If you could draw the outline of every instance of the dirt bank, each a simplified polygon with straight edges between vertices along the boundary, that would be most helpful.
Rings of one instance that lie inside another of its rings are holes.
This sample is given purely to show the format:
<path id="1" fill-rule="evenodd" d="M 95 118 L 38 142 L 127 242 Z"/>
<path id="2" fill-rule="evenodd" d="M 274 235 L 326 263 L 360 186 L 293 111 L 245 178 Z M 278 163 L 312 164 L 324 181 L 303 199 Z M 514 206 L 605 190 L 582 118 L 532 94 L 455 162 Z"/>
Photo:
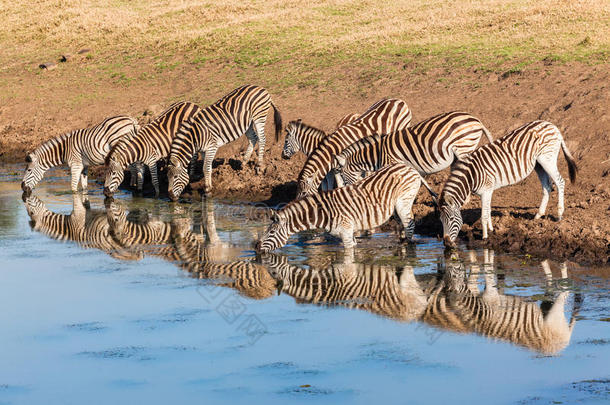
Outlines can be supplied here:
<path id="1" fill-rule="evenodd" d="M 298 118 L 327 130 L 332 129 L 336 121 L 346 113 L 362 111 L 377 99 L 388 96 L 405 99 L 414 113 L 414 123 L 443 111 L 463 110 L 479 116 L 496 138 L 532 119 L 546 119 L 556 124 L 561 130 L 578 165 L 579 171 L 576 184 L 566 184 L 566 210 L 563 221 L 556 223 L 556 193 L 551 194 L 548 217 L 538 220 L 533 220 L 541 195 L 540 184 L 535 174 L 522 183 L 495 192 L 492 204 L 495 232 L 485 244 L 511 252 L 521 252 L 560 259 L 569 258 L 580 263 L 599 264 L 610 263 L 610 111 L 609 70 L 607 65 L 589 66 L 582 64 L 559 65 L 541 64 L 519 73 L 500 75 L 471 71 L 457 72 L 447 78 L 441 71 L 406 79 L 400 83 L 387 83 L 381 80 L 369 89 L 365 97 L 345 97 L 341 90 L 332 93 L 309 89 L 273 96 L 283 113 L 284 122 Z M 269 136 L 265 160 L 266 164 L 264 175 L 257 176 L 251 164 L 243 165 L 237 160 L 245 145 L 245 139 L 220 149 L 213 174 L 214 196 L 245 201 L 265 201 L 271 204 L 288 201 L 294 196 L 296 178 L 306 158 L 301 154 L 288 161 L 281 159 L 282 139 L 277 143 Z M 31 149 L 43 139 L 72 128 L 69 120 L 74 114 L 7 116 L 0 110 L 0 159 L 7 161 L 23 160 L 25 150 Z M 414 207 L 418 225 L 417 232 L 436 236 L 441 230 L 427 196 L 421 191 L 420 202 Z M 480 246 L 480 200 L 475 197 L 464 208 L 465 224 L 460 237 Z M 151 97 L 158 93 L 142 88 L 135 91 L 131 102 L 124 112 L 145 119 L 141 113 L 150 107 Z M 107 99 L 94 111 L 81 111 L 77 123 L 92 123 L 100 112 L 110 111 Z M 430 184 L 439 192 L 448 173 L 431 176 Z M 559 169 L 568 178 L 565 160 L 559 156 Z M 273 128 L 269 119 L 267 134 L 273 134 Z M 202 185 L 195 182 L 192 187 L 196 189 Z M 119 93 L 115 101 L 121 105 Z"/>

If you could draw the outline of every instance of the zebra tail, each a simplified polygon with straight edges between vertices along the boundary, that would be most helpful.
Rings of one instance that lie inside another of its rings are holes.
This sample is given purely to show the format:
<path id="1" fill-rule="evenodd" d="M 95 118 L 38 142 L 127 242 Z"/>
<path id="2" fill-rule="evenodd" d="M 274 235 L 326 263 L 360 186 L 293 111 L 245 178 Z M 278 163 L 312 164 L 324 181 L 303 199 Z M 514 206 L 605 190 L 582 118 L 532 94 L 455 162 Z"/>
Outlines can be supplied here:
<path id="1" fill-rule="evenodd" d="M 274 118 L 275 132 L 276 142 L 280 140 L 279 139 L 282 129 L 282 118 L 279 110 L 273 102 L 271 102 L 271 106 L 273 107 L 274 111 Z"/>
<path id="2" fill-rule="evenodd" d="M 420 178 L 422 183 L 426 188 L 430 194 L 434 202 L 435 207 L 438 203 L 438 194 L 434 192 L 425 180 L 421 175 L 420 173 Z"/>
<path id="3" fill-rule="evenodd" d="M 570 331 L 572 331 L 577 318 L 580 312 L 580 310 L 582 306 L 583 299 L 582 295 L 578 292 L 576 292 L 574 296 L 574 303 L 572 312 L 571 317 L 569 323 L 569 327 Z"/>
<path id="4" fill-rule="evenodd" d="M 491 143 L 493 142 L 493 138 L 490 132 L 486 127 L 482 126 L 483 130 L 484 133 L 487 138 L 489 143 Z"/>
<path id="5" fill-rule="evenodd" d="M 568 165 L 569 171 L 569 175 L 571 183 L 574 183 L 576 179 L 576 175 L 578 170 L 576 164 L 576 163 L 569 150 L 565 142 L 566 141 L 562 139 L 561 145 L 563 153 Z"/>

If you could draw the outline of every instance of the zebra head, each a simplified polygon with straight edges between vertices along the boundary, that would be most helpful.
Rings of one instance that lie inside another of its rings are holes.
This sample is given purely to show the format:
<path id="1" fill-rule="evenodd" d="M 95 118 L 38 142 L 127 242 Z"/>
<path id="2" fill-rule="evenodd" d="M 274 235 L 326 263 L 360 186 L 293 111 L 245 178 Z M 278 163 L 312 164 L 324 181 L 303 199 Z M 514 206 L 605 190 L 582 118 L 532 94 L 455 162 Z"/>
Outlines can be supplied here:
<path id="1" fill-rule="evenodd" d="M 176 201 L 188 183 L 189 179 L 187 164 L 183 163 L 181 160 L 174 156 L 170 156 L 167 168 L 168 182 L 168 193 L 169 197 L 172 201 Z"/>
<path id="2" fill-rule="evenodd" d="M 119 242 L 122 240 L 124 232 L 127 219 L 127 213 L 120 203 L 116 202 L 113 198 L 108 198 L 104 201 L 106 212 L 106 219 L 109 226 L 109 233 L 115 240 Z"/>
<path id="3" fill-rule="evenodd" d="M 356 182 L 362 178 L 366 176 L 367 172 L 356 168 L 352 165 L 348 164 L 347 160 L 345 156 L 341 154 L 334 157 L 333 167 L 336 174 L 337 178 L 339 184 L 347 185 L 352 184 Z"/>
<path id="4" fill-rule="evenodd" d="M 441 198 L 439 205 L 440 217 L 443 227 L 443 239 L 445 246 L 453 248 L 456 247 L 456 242 L 458 234 L 463 224 L 463 220 L 460 211 L 460 207 Z"/>
<path id="5" fill-rule="evenodd" d="M 108 172 L 107 170 L 104 186 L 104 195 L 107 197 L 111 197 L 117 190 L 119 186 L 122 182 L 124 178 L 124 165 L 120 163 L 116 157 L 112 156 L 108 161 Z"/>
<path id="6" fill-rule="evenodd" d="M 27 164 L 25 171 L 23 180 L 21 184 L 22 190 L 27 194 L 31 193 L 32 190 L 35 186 L 42 178 L 47 169 L 48 168 L 41 164 L 40 158 L 37 154 L 33 153 L 29 153 L 25 160 Z"/>
<path id="7" fill-rule="evenodd" d="M 27 212 L 30 219 L 29 225 L 32 229 L 36 230 L 36 224 L 43 216 L 47 211 L 45 204 L 37 197 L 32 195 L 28 195 L 27 196 L 25 192 L 22 198 Z"/>
<path id="8" fill-rule="evenodd" d="M 291 121 L 286 127 L 286 132 L 285 141 L 282 154 L 282 159 L 290 159 L 294 154 L 300 150 L 300 146 L 297 140 L 297 133 L 301 123 L 301 118 L 296 121 Z"/>
<path id="9" fill-rule="evenodd" d="M 272 222 L 256 245 L 256 250 L 260 253 L 268 253 L 285 245 L 289 237 L 288 221 L 285 215 L 282 211 L 278 212 L 273 209 L 271 217 Z"/>

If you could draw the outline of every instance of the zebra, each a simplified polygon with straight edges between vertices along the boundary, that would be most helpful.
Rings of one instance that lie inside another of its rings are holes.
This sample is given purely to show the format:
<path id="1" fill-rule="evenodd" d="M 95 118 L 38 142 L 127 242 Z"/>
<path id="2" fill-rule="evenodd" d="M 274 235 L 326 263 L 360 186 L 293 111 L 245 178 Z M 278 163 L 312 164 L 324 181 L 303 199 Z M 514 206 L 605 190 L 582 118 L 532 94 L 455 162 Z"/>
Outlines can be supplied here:
<path id="1" fill-rule="evenodd" d="M 454 160 L 461 160 L 476 148 L 483 133 L 487 138 L 489 142 L 493 142 L 490 132 L 484 127 L 480 120 L 468 113 L 456 111 L 437 115 L 423 121 L 412 127 L 403 129 L 384 136 L 375 135 L 364 138 L 348 147 L 334 158 L 333 167 L 339 185 L 344 184 L 350 184 L 362 177 L 363 173 L 373 172 L 386 165 L 394 163 L 405 163 L 411 165 L 423 176 L 437 172 L 449 167 Z M 436 200 L 437 195 L 429 188 L 428 189 Z"/>
<path id="2" fill-rule="evenodd" d="M 325 192 L 316 193 L 290 203 L 279 211 L 272 213 L 272 222 L 256 246 L 257 251 L 265 253 L 276 249 L 284 245 L 291 234 L 308 229 L 322 228 L 334 236 L 340 237 L 346 249 L 351 249 L 355 244 L 354 231 L 372 229 L 386 222 L 395 210 L 404 228 L 400 238 L 404 241 L 411 241 L 414 229 L 414 222 L 411 208 L 421 183 L 421 177 L 412 167 L 402 164 L 386 166 L 367 178 L 348 186 Z"/>
<path id="3" fill-rule="evenodd" d="M 496 189 L 519 182 L 535 170 L 541 183 L 543 195 L 538 212 L 534 218 L 538 219 L 545 214 L 550 192 L 552 191 L 551 178 L 558 188 L 558 216 L 560 221 L 564 211 L 564 181 L 557 168 L 557 159 L 560 147 L 568 164 L 570 179 L 572 183 L 576 180 L 577 166 L 558 128 L 550 122 L 542 121 L 533 121 L 518 128 L 499 139 L 478 149 L 452 167 L 451 173 L 443 188 L 438 204 L 443 230 L 445 246 L 455 247 L 458 234 L 463 222 L 459 209 L 469 200 L 471 194 L 474 193 L 481 197 L 482 212 L 481 219 L 483 231 L 483 239 L 487 239 L 488 231 L 493 231 L 492 222 L 490 217 L 492 192 Z"/>
<path id="4" fill-rule="evenodd" d="M 55 213 L 47 209 L 44 203 L 37 196 L 24 194 L 23 199 L 26 210 L 30 218 L 30 227 L 35 231 L 43 234 L 52 239 L 63 241 L 72 241 L 84 248 L 93 248 L 103 251 L 115 259 L 124 260 L 140 260 L 143 256 L 138 252 L 132 252 L 125 249 L 114 241 L 110 234 L 110 227 L 104 211 L 85 209 L 84 196 L 80 194 L 73 194 L 73 211 L 68 215 Z"/>
<path id="5" fill-rule="evenodd" d="M 134 135 L 140 127 L 134 118 L 126 116 L 115 116 L 104 120 L 100 123 L 92 127 L 72 131 L 50 139 L 42 144 L 32 152 L 27 154 L 26 159 L 27 165 L 21 187 L 25 193 L 30 193 L 37 183 L 43 178 L 44 174 L 49 168 L 63 164 L 67 164 L 70 168 L 71 174 L 71 191 L 77 193 L 79 182 L 84 193 L 87 193 L 87 174 L 89 165 L 100 165 L 104 163 L 106 156 L 110 151 L 122 138 Z"/>
<path id="6" fill-rule="evenodd" d="M 285 256 L 269 254 L 261 258 L 263 264 L 277 281 L 278 294 L 285 293 L 293 297 L 297 302 L 329 306 L 340 306 L 368 311 L 392 319 L 405 322 L 419 319 L 426 309 L 427 297 L 420 284 L 421 278 L 417 281 L 412 266 L 406 265 L 402 267 L 346 262 L 331 264 L 322 268 L 307 268 L 291 265 Z"/>
<path id="7" fill-rule="evenodd" d="M 140 129 L 134 138 L 124 138 L 116 144 L 106 158 L 106 164 L 109 168 L 105 180 L 104 193 L 105 197 L 111 197 L 123 180 L 125 168 L 133 164 L 144 164 L 149 168 L 156 197 L 160 193 L 157 171 L 157 161 L 166 158 L 169 154 L 171 143 L 178 129 L 182 122 L 191 118 L 200 108 L 194 103 L 182 101 L 173 104 L 151 122 Z M 142 173 L 137 173 L 137 189 L 142 191 Z M 132 177 L 132 184 L 136 180 Z"/>
<path id="8" fill-rule="evenodd" d="M 456 332 L 476 333 L 492 338 L 507 341 L 547 355 L 556 354 L 569 344 L 582 298 L 577 294 L 574 299 L 574 305 L 570 321 L 565 318 L 564 309 L 570 293 L 566 288 L 561 288 L 555 293 L 551 292 L 552 274 L 548 260 L 542 261 L 540 265 L 544 273 L 548 300 L 539 306 L 534 302 L 528 302 L 525 298 L 503 294 L 498 291 L 494 267 L 494 252 L 485 249 L 483 253 L 484 258 L 483 271 L 485 286 L 483 293 L 479 292 L 477 281 L 481 273 L 474 254 L 470 251 L 471 263 L 470 274 L 467 274 L 466 267 L 462 260 L 454 254 L 446 258 L 441 266 L 442 278 L 428 297 L 428 305 L 422 317 L 422 321 L 435 327 Z M 560 265 L 562 281 L 567 279 L 567 266 L 565 262 Z"/>
<path id="9" fill-rule="evenodd" d="M 367 136 L 375 134 L 387 134 L 407 127 L 411 120 L 412 114 L 406 103 L 399 99 L 384 99 L 374 104 L 358 118 L 350 123 L 339 128 L 332 134 L 325 138 L 307 160 L 298 177 L 297 192 L 297 198 L 302 198 L 307 195 L 314 193 L 323 179 L 332 168 L 332 158 L 354 142 Z"/>
<path id="10" fill-rule="evenodd" d="M 273 106 L 276 138 L 281 134 L 282 120 L 279 111 L 271 100 L 269 93 L 263 87 L 247 85 L 235 89 L 215 103 L 199 111 L 190 118 L 182 123 L 171 145 L 168 167 L 168 178 L 169 182 L 168 193 L 171 200 L 176 201 L 189 180 L 187 167 L 193 156 L 200 151 L 204 152 L 204 195 L 212 191 L 211 176 L 212 164 L 218 147 L 238 139 L 244 133 L 250 141 L 243 160 L 248 163 L 254 147 L 258 141 L 258 155 L 257 174 L 263 169 L 263 159 L 265 144 L 265 138 L 264 129 L 269 109 Z"/>
<path id="11" fill-rule="evenodd" d="M 290 159 L 296 152 L 301 151 L 309 157 L 327 135 L 325 131 L 303 123 L 301 119 L 288 122 L 285 128 L 286 132 L 285 141 L 282 153 L 282 159 Z M 335 131 L 342 126 L 346 125 L 359 117 L 359 114 L 354 113 L 350 113 L 340 119 L 337 124 Z"/>

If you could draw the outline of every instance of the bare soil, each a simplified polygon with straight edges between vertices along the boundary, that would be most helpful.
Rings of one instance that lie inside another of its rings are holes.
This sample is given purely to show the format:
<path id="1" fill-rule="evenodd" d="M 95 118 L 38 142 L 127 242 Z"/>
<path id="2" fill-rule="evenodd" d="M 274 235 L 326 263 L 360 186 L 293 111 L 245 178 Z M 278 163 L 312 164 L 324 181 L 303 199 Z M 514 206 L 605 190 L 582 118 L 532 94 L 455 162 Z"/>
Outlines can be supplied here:
<path id="1" fill-rule="evenodd" d="M 494 231 L 487 243 L 480 240 L 480 200 L 475 196 L 463 209 L 465 224 L 459 236 L 472 245 L 484 245 L 511 252 L 518 252 L 558 259 L 568 259 L 585 264 L 610 264 L 610 76 L 608 65 L 564 64 L 542 63 L 523 72 L 500 75 L 474 71 L 460 71 L 448 76 L 440 71 L 409 77 L 400 83 L 378 80 L 364 90 L 361 96 L 353 96 L 357 80 L 348 80 L 334 93 L 316 89 L 297 89 L 278 94 L 268 87 L 283 116 L 284 124 L 295 118 L 330 131 L 339 118 L 349 112 L 360 112 L 382 97 L 397 97 L 405 99 L 414 113 L 414 123 L 444 111 L 461 110 L 479 116 L 496 138 L 535 118 L 549 120 L 560 128 L 579 168 L 576 184 L 566 184 L 566 211 L 561 222 L 556 221 L 556 193 L 552 193 L 547 218 L 533 220 L 541 197 L 541 189 L 537 176 L 532 175 L 522 183 L 496 191 L 492 200 Z M 131 85 L 129 93 L 120 91 L 89 102 L 87 108 L 77 111 L 66 111 L 52 102 L 70 94 L 50 77 L 43 85 L 21 86 L 20 91 L 31 92 L 22 102 L 0 107 L 0 162 L 22 161 L 26 153 L 42 141 L 65 131 L 91 124 L 109 115 L 124 113 L 139 117 L 144 123 L 156 111 L 165 106 L 168 93 L 174 97 L 184 91 L 169 83 L 166 88 Z M 246 143 L 244 138 L 220 149 L 213 174 L 213 197 L 253 202 L 264 202 L 273 205 L 294 199 L 298 174 L 306 158 L 302 153 L 287 161 L 281 158 L 283 138 L 276 142 L 273 138 L 272 119 L 268 119 L 264 175 L 257 175 L 251 162 L 243 165 L 240 160 Z M 416 232 L 436 236 L 442 231 L 429 198 L 424 189 L 414 210 L 418 222 Z M 448 175 L 447 171 L 430 177 L 430 185 L 439 191 Z M 567 164 L 560 153 L 559 169 L 567 180 Z M 186 80 L 191 83 L 198 77 L 206 76 L 204 72 L 192 72 Z M 240 83 L 231 83 L 227 87 L 227 92 Z M 196 190 L 202 186 L 197 182 L 191 185 Z M 224 94 L 205 96 L 214 99 Z"/>

